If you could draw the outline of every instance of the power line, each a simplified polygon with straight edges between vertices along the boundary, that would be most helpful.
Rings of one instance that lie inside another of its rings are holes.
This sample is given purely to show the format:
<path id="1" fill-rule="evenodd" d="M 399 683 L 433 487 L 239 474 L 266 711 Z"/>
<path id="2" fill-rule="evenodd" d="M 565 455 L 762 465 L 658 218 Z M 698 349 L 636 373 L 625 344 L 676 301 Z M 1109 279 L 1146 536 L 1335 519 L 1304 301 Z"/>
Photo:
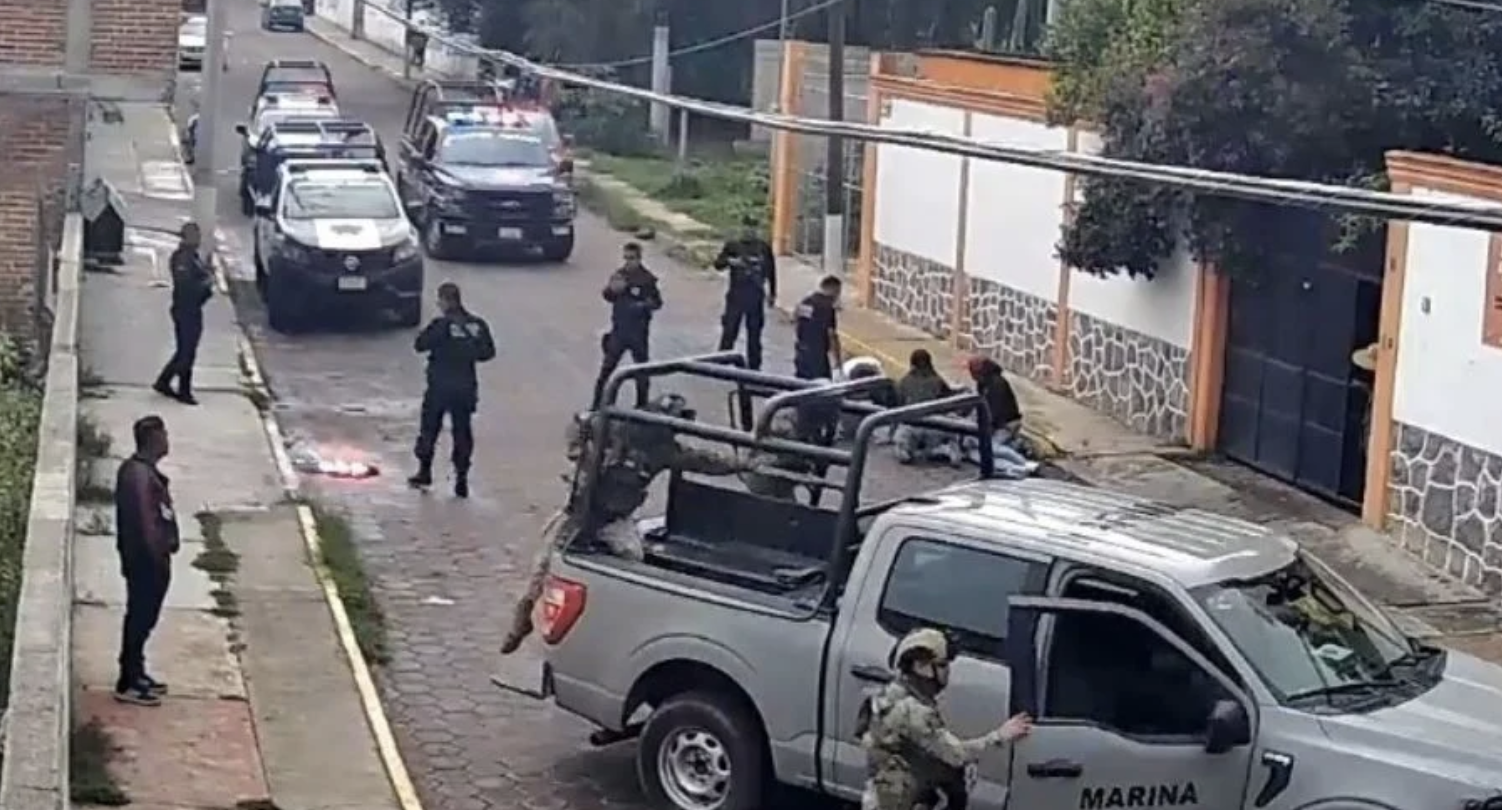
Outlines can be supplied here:
<path id="1" fill-rule="evenodd" d="M 781 18 L 750 28 L 671 51 L 668 55 L 670 59 L 711 50 L 749 38 L 761 33 L 778 29 L 784 24 L 784 20 L 789 22 L 817 13 L 835 5 L 846 2 L 846 0 L 821 0 L 816 5 L 791 13 L 785 18 Z M 614 62 L 554 65 L 559 69 L 582 70 L 617 69 L 650 64 L 654 58 L 650 56 L 636 58 Z"/>
<path id="2" fill-rule="evenodd" d="M 1358 215 L 1450 226 L 1502 231 L 1502 205 L 1481 201 L 1453 202 L 1430 201 L 1408 195 L 1306 181 L 1254 176 L 1220 171 L 1135 162 L 1077 153 L 1020 148 L 967 137 L 761 112 L 725 104 L 653 92 L 535 63 L 516 54 L 479 48 L 452 39 L 432 28 L 409 23 L 377 6 L 369 7 L 456 50 L 561 82 L 610 92 L 715 118 L 754 124 L 777 130 L 887 144 L 1092 177 L 1106 177 L 1161 184 L 1191 192 L 1277 204 L 1342 211 Z"/>

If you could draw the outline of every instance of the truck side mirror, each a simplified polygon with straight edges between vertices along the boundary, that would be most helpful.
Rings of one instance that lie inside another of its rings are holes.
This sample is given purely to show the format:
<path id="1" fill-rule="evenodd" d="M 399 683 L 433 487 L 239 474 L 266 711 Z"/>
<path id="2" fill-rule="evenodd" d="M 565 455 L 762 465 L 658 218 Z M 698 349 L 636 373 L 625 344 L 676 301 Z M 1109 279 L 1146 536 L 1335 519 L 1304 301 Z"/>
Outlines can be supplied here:
<path id="1" fill-rule="evenodd" d="M 236 133 L 237 133 L 243 137 L 248 137 L 248 129 L 245 123 L 237 123 L 234 128 Z"/>
<path id="2" fill-rule="evenodd" d="M 1250 719 L 1243 705 L 1236 701 L 1227 699 L 1216 701 L 1207 720 L 1205 751 L 1210 754 L 1222 754 L 1251 742 L 1251 726 Z"/>

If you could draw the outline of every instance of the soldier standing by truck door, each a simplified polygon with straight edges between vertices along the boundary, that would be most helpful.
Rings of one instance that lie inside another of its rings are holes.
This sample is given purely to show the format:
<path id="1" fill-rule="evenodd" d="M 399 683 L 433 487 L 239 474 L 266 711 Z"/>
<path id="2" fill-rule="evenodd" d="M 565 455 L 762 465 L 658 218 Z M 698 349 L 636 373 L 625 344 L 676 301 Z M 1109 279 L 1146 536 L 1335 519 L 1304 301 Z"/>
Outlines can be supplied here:
<path id="1" fill-rule="evenodd" d="M 757 233 L 755 218 L 747 217 L 744 221 L 746 231 L 740 238 L 726 242 L 713 264 L 716 270 L 728 271 L 727 291 L 722 318 L 722 330 L 719 345 L 719 351 L 728 351 L 736 345 L 743 322 L 746 330 L 746 356 L 748 368 L 760 371 L 762 364 L 762 334 L 765 322 L 765 309 L 776 301 L 777 293 L 776 261 L 771 246 Z"/>
<path id="2" fill-rule="evenodd" d="M 954 795 L 962 782 L 958 777 L 987 750 L 1007 744 L 1030 733 L 1033 721 L 1025 714 L 1016 715 L 991 732 L 974 739 L 962 740 L 949 730 L 937 704 L 938 695 L 947 687 L 952 656 L 945 634 L 929 627 L 909 632 L 894 648 L 890 662 L 898 677 L 863 702 L 857 732 L 867 756 L 867 780 L 861 810 L 910 810 L 935 807 L 937 792 L 947 791 L 946 802 L 952 807 L 966 798 Z"/>
<path id="3" fill-rule="evenodd" d="M 478 403 L 477 364 L 493 359 L 497 351 L 487 322 L 464 309 L 459 287 L 450 281 L 439 285 L 437 293 L 441 312 L 416 338 L 414 350 L 428 355 L 426 388 L 422 401 L 419 433 L 414 450 L 420 468 L 408 481 L 414 487 L 423 488 L 432 485 L 432 466 L 437 438 L 445 415 L 449 416 L 452 438 L 452 458 L 455 474 L 455 497 L 467 498 L 469 494 L 468 476 L 473 452 L 472 418 Z"/>
<path id="4" fill-rule="evenodd" d="M 795 376 L 801 379 L 833 379 L 833 369 L 843 365 L 837 322 L 837 307 L 843 282 L 837 277 L 830 274 L 821 281 L 818 289 L 803 299 L 795 311 L 795 343 L 794 364 Z"/>
<path id="5" fill-rule="evenodd" d="M 212 296 L 213 282 L 211 271 L 199 252 L 201 232 L 197 224 L 191 222 L 183 225 L 180 232 L 180 243 L 169 260 L 172 279 L 171 317 L 174 328 L 175 351 L 152 386 L 155 391 L 189 405 L 196 405 L 197 401 L 192 392 L 193 369 L 204 327 L 203 308 Z M 172 385 L 174 378 L 178 383 L 175 390 Z"/>

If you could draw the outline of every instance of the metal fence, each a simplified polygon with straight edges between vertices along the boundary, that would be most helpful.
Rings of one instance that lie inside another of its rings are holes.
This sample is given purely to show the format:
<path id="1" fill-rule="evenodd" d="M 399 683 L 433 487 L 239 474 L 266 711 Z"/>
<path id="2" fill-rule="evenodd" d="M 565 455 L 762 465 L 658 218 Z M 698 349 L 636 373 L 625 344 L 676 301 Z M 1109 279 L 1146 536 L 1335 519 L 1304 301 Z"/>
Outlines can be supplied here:
<path id="1" fill-rule="evenodd" d="M 821 264 L 825 245 L 825 236 L 827 139 L 819 135 L 794 135 L 797 181 L 795 185 L 792 230 L 789 250 L 792 255 L 816 266 Z M 854 266 L 859 254 L 861 211 L 864 199 L 863 187 L 865 148 L 859 141 L 846 141 L 844 145 L 843 197 L 844 201 L 844 253 L 847 269 Z M 823 118 L 829 114 L 828 65 L 826 60 L 823 65 L 815 63 L 802 74 L 794 99 L 795 109 L 788 112 L 795 115 Z M 844 119 L 869 123 L 867 93 L 869 70 L 858 71 L 847 65 L 845 79 Z"/>

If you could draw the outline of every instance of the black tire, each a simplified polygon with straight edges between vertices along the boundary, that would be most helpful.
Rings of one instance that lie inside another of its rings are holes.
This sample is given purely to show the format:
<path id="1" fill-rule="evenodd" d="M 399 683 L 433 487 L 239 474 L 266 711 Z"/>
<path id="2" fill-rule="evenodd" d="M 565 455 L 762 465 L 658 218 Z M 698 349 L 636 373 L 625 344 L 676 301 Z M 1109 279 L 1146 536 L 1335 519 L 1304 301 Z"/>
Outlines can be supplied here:
<path id="1" fill-rule="evenodd" d="M 413 328 L 421 325 L 422 313 L 422 304 L 420 299 L 402 302 L 397 309 L 398 322 L 402 328 Z"/>
<path id="2" fill-rule="evenodd" d="M 440 221 L 435 217 L 427 217 L 423 229 L 423 247 L 427 256 L 437 260 L 448 260 L 456 257 L 456 252 L 453 246 L 453 240 L 443 235 Z"/>
<path id="3" fill-rule="evenodd" d="M 275 277 L 271 276 L 267 280 L 266 306 L 269 324 L 274 331 L 285 334 L 293 334 L 301 331 L 302 326 L 301 313 L 284 285 L 277 284 Z"/>
<path id="4" fill-rule="evenodd" d="M 655 710 L 648 719 L 641 735 L 637 756 L 638 778 L 650 806 L 664 810 L 697 810 L 696 805 L 674 798 L 675 793 L 682 795 L 683 791 L 664 784 L 662 763 L 674 742 L 684 742 L 709 756 L 708 765 L 728 770 L 727 793 L 718 810 L 757 810 L 761 805 L 767 779 L 764 734 L 758 722 L 735 698 L 715 692 L 692 692 L 670 698 Z"/>
<path id="5" fill-rule="evenodd" d="M 567 237 L 560 237 L 547 242 L 543 246 L 542 255 L 545 260 L 551 262 L 566 262 L 572 255 L 575 245 L 575 240 L 572 235 Z"/>

